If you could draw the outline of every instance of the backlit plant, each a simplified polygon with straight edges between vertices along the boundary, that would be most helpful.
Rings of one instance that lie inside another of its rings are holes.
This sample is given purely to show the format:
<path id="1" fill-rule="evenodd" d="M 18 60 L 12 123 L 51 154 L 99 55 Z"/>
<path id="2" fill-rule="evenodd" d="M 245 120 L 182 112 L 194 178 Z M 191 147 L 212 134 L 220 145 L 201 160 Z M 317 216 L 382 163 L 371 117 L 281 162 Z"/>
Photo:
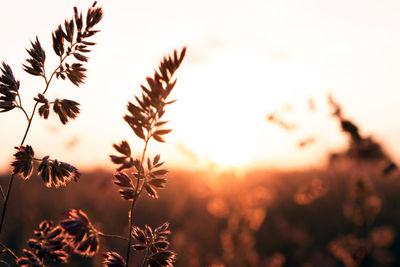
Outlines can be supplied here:
<path id="1" fill-rule="evenodd" d="M 167 222 L 153 231 L 148 225 L 142 230 L 134 225 L 134 211 L 136 203 L 144 190 L 151 197 L 157 199 L 158 195 L 157 190 L 165 187 L 167 170 L 162 168 L 164 162 L 160 162 L 161 158 L 159 154 L 152 158 L 146 155 L 148 145 L 151 139 L 161 142 L 165 142 L 164 136 L 172 131 L 164 128 L 167 121 L 162 120 L 166 106 L 175 101 L 166 101 L 176 83 L 176 79 L 173 79 L 173 75 L 180 65 L 185 55 L 186 47 L 179 53 L 175 50 L 173 55 L 163 59 L 153 77 L 147 77 L 148 86 L 141 86 L 142 90 L 142 94 L 141 98 L 135 96 L 136 104 L 129 102 L 127 106 L 128 114 L 123 117 L 138 138 L 142 139 L 144 143 L 143 149 L 139 157 L 134 157 L 131 153 L 131 149 L 128 142 L 124 140 L 119 144 L 114 144 L 114 147 L 120 155 L 110 155 L 112 162 L 118 165 L 118 171 L 115 175 L 114 183 L 120 187 L 119 191 L 123 199 L 133 201 L 129 213 L 129 231 L 126 258 L 126 262 L 129 264 L 132 240 L 133 239 L 140 243 L 132 246 L 132 248 L 137 251 L 144 250 L 146 254 L 143 262 L 143 266 L 171 266 L 175 258 L 175 254 L 168 250 L 169 243 L 165 240 L 169 232 Z M 124 170 L 131 170 L 132 176 L 122 171 Z"/>
<path id="2" fill-rule="evenodd" d="M 113 146 L 120 155 L 110 156 L 113 163 L 118 165 L 117 172 L 114 176 L 114 183 L 118 186 L 121 197 L 132 202 L 128 218 L 129 230 L 126 237 L 106 234 L 96 229 L 83 210 L 72 209 L 65 214 L 65 218 L 56 225 L 49 221 L 42 221 L 34 234 L 27 242 L 28 248 L 23 250 L 23 255 L 19 256 L 0 241 L 3 252 L 8 253 L 19 266 L 46 266 L 50 262 L 67 263 L 72 253 L 88 257 L 93 256 L 99 251 L 100 237 L 116 238 L 126 242 L 126 259 L 115 252 L 107 252 L 103 254 L 103 266 L 129 266 L 131 251 L 143 251 L 144 255 L 142 266 L 172 266 L 176 256 L 169 248 L 168 236 L 170 232 L 168 222 L 154 229 L 146 225 L 143 229 L 134 225 L 134 211 L 137 201 L 144 191 L 152 198 L 158 198 L 157 190 L 165 187 L 167 170 L 163 168 L 160 154 L 150 158 L 146 153 L 150 139 L 165 143 L 164 137 L 172 130 L 164 128 L 167 121 L 162 120 L 166 106 L 175 101 L 166 101 L 176 82 L 173 76 L 185 57 L 186 47 L 180 52 L 174 51 L 173 55 L 164 58 L 152 77 L 147 78 L 147 86 L 142 86 L 142 97 L 135 97 L 136 104 L 129 102 L 127 106 L 128 114 L 123 117 L 138 138 L 143 140 L 144 146 L 142 152 L 136 157 L 132 152 L 129 144 L 126 140 Z M 56 187 L 65 186 L 72 180 L 78 182 L 81 175 L 77 168 L 65 162 L 47 156 L 37 157 L 32 146 L 25 143 L 36 112 L 44 119 L 48 119 L 51 112 L 55 113 L 63 125 L 76 118 L 80 112 L 79 103 L 69 99 L 48 99 L 46 95 L 53 78 L 67 80 L 80 87 L 86 78 L 86 69 L 83 64 L 88 61 L 87 55 L 95 44 L 89 39 L 99 31 L 94 28 L 103 18 L 103 10 L 94 3 L 84 15 L 75 6 L 73 19 L 65 20 L 64 25 L 59 25 L 52 35 L 53 49 L 60 61 L 48 76 L 46 61 L 46 53 L 37 37 L 31 43 L 31 48 L 27 50 L 29 56 L 22 68 L 29 74 L 44 79 L 44 88 L 34 99 L 35 103 L 30 116 L 26 110 L 19 93 L 21 83 L 15 77 L 10 66 L 3 62 L 0 68 L 0 112 L 8 112 L 18 108 L 25 114 L 27 126 L 19 146 L 15 147 L 14 159 L 11 164 L 12 172 L 7 191 L 0 190 L 3 201 L 2 213 L 0 221 L 0 234 L 3 229 L 14 179 L 17 174 L 27 180 L 35 172 L 41 177 L 46 187 Z M 0 263 L 10 266 L 2 259 Z"/>
<path id="3" fill-rule="evenodd" d="M 80 111 L 78 102 L 67 99 L 47 99 L 45 95 L 54 79 L 68 80 L 78 87 L 83 84 L 86 77 L 86 69 L 83 64 L 88 61 L 87 55 L 95 44 L 90 38 L 99 31 L 94 28 L 101 20 L 103 16 L 103 10 L 94 3 L 87 11 L 84 17 L 75 6 L 73 19 L 65 20 L 64 25 L 59 25 L 52 35 L 53 49 L 59 61 L 54 69 L 48 75 L 46 61 L 46 53 L 37 37 L 31 43 L 31 48 L 26 50 L 29 55 L 22 69 L 31 75 L 41 77 L 44 82 L 43 90 L 34 99 L 35 103 L 30 116 L 24 107 L 20 94 L 20 81 L 15 77 L 11 67 L 3 62 L 0 68 L 0 112 L 8 112 L 19 108 L 24 114 L 27 121 L 27 126 L 19 146 L 15 147 L 14 161 L 11 163 L 12 173 L 6 193 L 0 187 L 3 200 L 2 212 L 0 222 L 0 234 L 6 218 L 6 213 L 13 184 L 16 175 L 20 175 L 24 179 L 29 179 L 34 171 L 43 179 L 46 187 L 56 187 L 65 186 L 71 180 L 78 181 L 81 175 L 77 168 L 65 162 L 50 158 L 50 156 L 36 157 L 32 146 L 24 144 L 31 127 L 36 110 L 42 118 L 48 119 L 50 112 L 55 112 L 63 125 L 76 118 Z M 70 244 L 65 238 L 65 231 L 59 226 L 53 228 L 51 223 L 45 221 L 40 224 L 39 230 L 35 234 L 38 239 L 31 239 L 27 242 L 31 250 L 24 250 L 24 256 L 16 260 L 22 266 L 44 266 L 44 261 L 46 257 L 59 262 L 66 262 L 68 255 L 64 248 Z M 3 244 L 0 245 L 13 256 L 17 256 Z M 35 169 L 36 162 L 39 166 Z"/>
<path id="4" fill-rule="evenodd" d="M 159 142 L 164 142 L 163 137 L 172 130 L 163 128 L 168 121 L 162 120 L 165 111 L 165 107 L 175 101 L 166 101 L 175 84 L 177 79 L 172 80 L 174 74 L 182 62 L 187 48 L 183 48 L 179 54 L 175 49 L 173 56 L 166 57 L 161 62 L 158 69 L 152 78 L 147 78 L 148 88 L 142 85 L 142 98 L 135 97 L 137 104 L 129 102 L 127 106 L 128 114 L 123 117 L 132 129 L 136 136 L 143 140 L 144 146 L 138 158 L 133 156 L 129 143 L 125 140 L 118 144 L 113 145 L 115 149 L 120 155 L 110 155 L 111 161 L 118 166 L 113 182 L 120 188 L 119 192 L 122 198 L 132 202 L 128 217 L 129 221 L 128 233 L 126 238 L 121 236 L 105 234 L 95 228 L 90 221 L 88 217 L 83 211 L 72 209 L 66 215 L 66 219 L 60 222 L 65 237 L 74 252 L 86 256 L 92 256 L 99 250 L 99 237 L 108 237 L 120 239 L 127 242 L 125 259 L 116 252 L 107 252 L 103 254 L 104 260 L 102 265 L 110 267 L 120 267 L 129 266 L 131 251 L 143 251 L 145 255 L 141 266 L 173 266 L 176 256 L 169 248 L 169 243 L 167 239 L 170 233 L 168 222 L 154 229 L 146 225 L 143 229 L 134 225 L 134 211 L 137 201 L 144 191 L 152 198 L 157 199 L 158 195 L 157 190 L 165 187 L 167 170 L 162 168 L 161 156 L 157 155 L 151 158 L 146 154 L 149 142 L 152 138 Z M 130 175 L 122 170 L 129 170 Z"/>

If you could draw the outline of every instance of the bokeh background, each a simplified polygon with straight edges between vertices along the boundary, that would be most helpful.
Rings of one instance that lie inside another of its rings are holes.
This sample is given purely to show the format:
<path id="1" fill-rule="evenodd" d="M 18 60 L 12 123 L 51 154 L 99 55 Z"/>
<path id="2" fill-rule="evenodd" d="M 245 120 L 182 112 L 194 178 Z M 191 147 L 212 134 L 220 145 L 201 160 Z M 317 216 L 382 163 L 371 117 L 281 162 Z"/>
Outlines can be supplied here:
<path id="1" fill-rule="evenodd" d="M 400 57 L 400 1 L 319 1 L 315 0 L 225 1 L 99 1 L 106 15 L 100 25 L 101 32 L 93 38 L 97 44 L 91 53 L 86 84 L 78 89 L 67 82 L 57 81 L 51 85 L 49 96 L 73 99 L 81 103 L 81 114 L 64 128 L 55 116 L 46 121 L 36 117 L 26 143 L 34 146 L 36 154 L 52 156 L 77 166 L 83 173 L 81 181 L 62 189 L 46 189 L 38 177 L 17 181 L 3 240 L 19 252 L 42 219 L 60 220 L 69 208 L 84 209 L 98 227 L 106 232 L 125 234 L 129 203 L 120 199 L 112 179 L 115 168 L 107 156 L 114 153 L 112 144 L 127 139 L 138 154 L 143 146 L 122 119 L 128 101 L 133 101 L 146 77 L 152 74 L 161 58 L 176 49 L 187 46 L 187 55 L 177 74 L 178 81 L 171 98 L 177 100 L 166 112 L 172 131 L 165 144 L 152 143 L 149 148 L 150 155 L 161 154 L 170 170 L 168 187 L 157 201 L 145 197 L 139 202 L 136 223 L 156 226 L 167 220 L 172 224 L 172 247 L 178 254 L 178 266 L 399 266 L 400 241 L 397 233 L 400 225 L 399 197 L 400 187 L 398 170 L 394 166 L 400 159 L 399 89 Z M 33 98 L 43 87 L 42 80 L 30 76 L 22 70 L 30 43 L 37 35 L 46 51 L 49 68 L 57 63 L 52 54 L 51 32 L 65 19 L 71 17 L 73 5 L 85 10 L 92 1 L 39 1 L 2 1 L 0 12 L 0 59 L 11 66 L 16 77 L 21 80 L 21 95 L 28 110 L 34 105 Z M 1 115 L 0 161 L 1 185 L 6 186 L 15 144 L 19 144 L 26 126 L 22 112 L 14 111 Z M 70 266 L 98 266 L 101 258 L 85 259 L 75 257 Z M 102 240 L 102 252 L 111 249 L 124 253 L 123 244 L 113 240 Z M 344 120 L 358 127 L 359 141 L 345 125 Z M 335 103 L 341 107 L 341 117 L 337 112 Z"/>
<path id="2" fill-rule="evenodd" d="M 400 3 L 396 1 L 300 1 L 189 1 L 173 0 L 169 1 L 108 1 L 98 2 L 104 7 L 105 15 L 101 25 L 102 32 L 94 38 L 98 44 L 90 55 L 88 78 L 84 87 L 76 88 L 70 84 L 61 82 L 53 84 L 48 96 L 71 98 L 81 103 L 82 112 L 78 119 L 66 127 L 61 127 L 57 120 L 37 120 L 27 142 L 36 145 L 44 153 L 48 153 L 88 168 L 97 165 L 112 167 L 106 156 L 113 150 L 110 144 L 131 137 L 130 128 L 122 122 L 128 100 L 133 100 L 133 95 L 140 92 L 140 85 L 156 66 L 161 58 L 175 48 L 188 47 L 187 57 L 179 72 L 179 81 L 172 97 L 179 100 L 167 113 L 173 130 L 166 145 L 151 147 L 154 153 L 162 153 L 174 167 L 205 168 L 215 164 L 222 167 L 244 167 L 265 166 L 283 168 L 323 165 L 328 148 L 345 147 L 346 141 L 335 134 L 335 125 L 327 121 L 327 93 L 332 92 L 339 102 L 346 106 L 349 116 L 357 120 L 367 134 L 373 134 L 385 143 L 386 149 L 399 160 L 400 143 L 398 139 L 400 128 L 389 114 L 398 114 L 400 56 L 399 17 Z M 42 81 L 30 76 L 20 68 L 27 56 L 26 49 L 37 34 L 50 56 L 51 50 L 51 33 L 63 19 L 70 18 L 75 4 L 83 9 L 91 5 L 91 1 L 40 1 L 35 2 L 27 1 L 4 1 L 0 13 L 2 29 L 0 59 L 11 65 L 17 78 L 22 81 L 21 90 L 26 106 L 33 106 L 32 100 L 42 86 Z M 0 123 L 8 131 L 3 131 L 0 145 L 2 170 L 6 171 L 12 155 L 9 144 L 19 143 L 25 124 L 21 111 L 0 117 Z M 293 106 L 296 116 L 293 120 L 301 126 L 297 135 L 286 135 L 264 121 L 266 115 L 288 104 Z M 293 143 L 308 134 L 318 135 L 318 142 L 306 152 L 297 150 Z M 307 113 L 307 100 L 312 97 L 319 112 L 312 116 Z M 48 56 L 49 69 L 56 59 Z"/>

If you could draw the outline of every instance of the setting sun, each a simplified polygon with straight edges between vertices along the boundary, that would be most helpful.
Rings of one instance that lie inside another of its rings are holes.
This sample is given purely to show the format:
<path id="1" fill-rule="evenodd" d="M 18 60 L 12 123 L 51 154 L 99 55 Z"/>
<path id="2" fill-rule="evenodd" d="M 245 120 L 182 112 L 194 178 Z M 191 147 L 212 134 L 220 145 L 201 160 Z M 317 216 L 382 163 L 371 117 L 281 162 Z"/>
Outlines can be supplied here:
<path id="1" fill-rule="evenodd" d="M 400 126 L 398 122 L 400 89 L 400 2 L 393 0 L 372 1 L 348 0 L 325 1 L 309 0 L 187 1 L 183 0 L 113 1 L 20 0 L 2 2 L 0 10 L 0 126 L 0 264 L 7 266 L 51 266 L 154 267 L 244 267 L 327 266 L 331 267 L 400 266 L 400 214 L 397 210 L 400 202 Z"/>
<path id="2" fill-rule="evenodd" d="M 55 122 L 34 122 L 39 132 L 27 138 L 36 144 L 44 139 L 43 150 L 52 150 L 61 139 L 75 140 L 75 146 L 63 153 L 64 157 L 89 167 L 97 164 L 111 167 L 106 155 L 112 152 L 111 144 L 122 138 L 129 138 L 129 127 L 115 117 L 124 115 L 126 105 L 144 82 L 144 76 L 149 75 L 160 57 L 173 48 L 188 46 L 188 51 L 186 60 L 177 74 L 178 84 L 170 99 L 178 99 L 174 107 L 166 113 L 174 130 L 171 134 L 166 155 L 174 166 L 184 166 L 188 161 L 197 168 L 201 168 L 212 162 L 222 167 L 266 164 L 270 166 L 284 167 L 323 163 L 327 150 L 344 145 L 344 138 L 338 138 L 332 130 L 338 131 L 333 121 L 329 127 L 319 127 L 329 116 L 328 93 L 334 93 L 352 114 L 371 132 L 375 132 L 383 140 L 391 140 L 390 151 L 396 159 L 400 145 L 396 138 L 400 129 L 395 127 L 386 132 L 382 126 L 384 114 L 397 111 L 398 107 L 378 100 L 375 93 L 377 86 L 389 96 L 399 97 L 396 89 L 399 85 L 396 72 L 369 68 L 359 59 L 368 54 L 372 65 L 393 67 L 399 51 L 393 48 L 400 40 L 396 35 L 382 35 L 379 42 L 368 34 L 363 23 L 351 24 L 352 18 L 349 12 L 331 5 L 331 13 L 327 11 L 327 4 L 314 3 L 312 10 L 306 9 L 313 1 L 300 6 L 296 4 L 254 2 L 250 5 L 232 4 L 229 12 L 220 20 L 217 10 L 210 12 L 207 20 L 197 12 L 199 8 L 185 4 L 186 12 L 180 12 L 171 7 L 181 2 L 177 0 L 165 7 L 170 15 L 164 19 L 166 13 L 152 10 L 151 5 L 142 3 L 134 7 L 129 4 L 123 9 L 116 4 L 104 3 L 108 11 L 104 21 L 104 29 L 98 36 L 99 44 L 98 49 L 93 51 L 89 65 L 90 74 L 84 90 L 65 88 L 64 92 L 74 99 L 80 99 L 83 114 L 66 129 L 51 130 L 59 127 Z M 47 20 L 36 19 L 25 27 L 24 35 L 7 28 L 2 33 L 22 45 L 16 46 L 4 41 L 3 58 L 15 66 L 25 59 L 18 56 L 28 46 L 26 40 L 34 39 L 34 28 L 39 28 L 38 37 L 46 36 L 50 22 L 56 23 L 58 16 L 44 16 Z M 296 108 L 288 117 L 300 126 L 292 135 L 266 121 L 266 116 L 288 104 Z M 358 15 L 360 21 L 368 20 L 370 14 L 377 10 L 379 19 L 372 30 L 376 32 L 383 28 L 391 32 L 396 32 L 396 24 L 391 23 L 391 12 L 381 13 L 389 6 L 383 5 L 376 9 L 371 3 Z M 10 3 L 3 9 L 2 19 L 10 23 L 29 18 L 30 14 L 24 11 L 17 16 L 7 17 L 7 8 L 12 11 L 15 7 Z M 312 146 L 303 150 L 296 149 L 296 145 L 300 140 L 312 136 L 319 136 Z M 308 114 L 306 106 L 308 98 L 313 98 L 318 109 L 318 116 Z M 11 117 L 1 117 L 2 123 L 9 125 L 22 114 L 14 112 Z M 371 117 L 361 110 L 368 110 L 375 100 L 380 106 Z M 180 148 L 181 144 L 194 155 L 197 160 L 188 159 Z M 63 2 L 63 6 L 50 5 L 55 9 L 65 13 L 70 3 Z M 169 34 L 158 31 L 161 21 L 168 24 Z M 28 79 L 29 83 L 24 82 L 21 87 L 38 86 L 38 80 Z M 150 9 L 158 15 L 151 19 L 142 16 Z M 35 96 L 33 92 L 24 89 L 21 94 L 29 99 Z M 340 13 L 342 22 L 333 27 L 329 26 Z M 361 93 L 364 100 L 356 105 L 351 101 Z M 317 24 L 313 23 L 321 12 L 328 14 Z M 2 162 L 8 162 L 11 153 L 1 155 Z M 19 78 L 27 76 L 16 67 L 15 71 Z M 369 53 L 385 46 L 385 53 Z M 20 136 L 3 133 L 9 138 L 17 140 Z M 85 157 L 86 151 L 97 151 L 90 157 Z M 154 153 L 158 153 L 159 146 L 148 148 Z M 4 141 L 0 146 L 4 151 L 8 146 Z M 25 127 L 21 124 L 15 124 L 16 129 Z M 358 36 L 351 36 L 352 31 L 358 32 Z M 99 116 L 104 124 L 96 123 Z M 358 40 L 364 40 L 361 48 Z M 297 7 L 304 12 L 295 12 Z M 57 97 L 58 93 L 48 92 Z M 82 3 L 90 5 L 90 0 Z M 354 70 L 359 70 L 358 74 L 354 75 Z"/>

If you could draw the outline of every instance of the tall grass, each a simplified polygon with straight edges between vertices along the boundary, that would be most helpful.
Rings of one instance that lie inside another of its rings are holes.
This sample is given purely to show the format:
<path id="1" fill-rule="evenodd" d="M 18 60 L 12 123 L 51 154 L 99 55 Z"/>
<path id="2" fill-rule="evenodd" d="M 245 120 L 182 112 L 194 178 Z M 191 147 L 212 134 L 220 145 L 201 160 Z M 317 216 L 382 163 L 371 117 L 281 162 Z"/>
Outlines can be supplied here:
<path id="1" fill-rule="evenodd" d="M 158 198 L 157 190 L 165 187 L 167 170 L 162 167 L 163 163 L 159 154 L 151 158 L 147 154 L 147 148 L 151 140 L 162 142 L 171 129 L 164 129 L 166 122 L 162 120 L 166 107 L 175 101 L 166 101 L 176 82 L 173 77 L 183 60 L 187 48 L 183 48 L 179 53 L 175 50 L 172 55 L 163 59 L 153 77 L 147 77 L 147 87 L 142 85 L 142 97 L 135 97 L 137 104 L 127 103 L 128 114 L 123 117 L 137 137 L 143 140 L 143 149 L 136 158 L 127 141 L 123 141 L 119 144 L 114 144 L 114 148 L 122 155 L 111 156 L 111 160 L 119 166 L 113 182 L 118 186 L 122 198 L 132 203 L 128 215 L 128 231 L 125 236 L 104 233 L 95 228 L 86 213 L 78 209 L 70 209 L 58 224 L 45 220 L 40 223 L 32 238 L 27 241 L 28 249 L 23 249 L 23 256 L 19 256 L 5 244 L 0 242 L 4 252 L 20 266 L 46 266 L 55 262 L 67 263 L 73 253 L 88 257 L 96 255 L 99 249 L 100 237 L 116 239 L 126 243 L 126 258 L 121 257 L 117 252 L 107 252 L 103 254 L 103 266 L 129 266 L 132 250 L 145 252 L 142 266 L 172 266 L 176 256 L 168 247 L 169 224 L 165 223 L 155 228 L 146 225 L 142 229 L 134 224 L 134 211 L 138 200 L 144 191 L 153 198 Z M 12 165 L 12 171 L 6 192 L 0 187 L 0 191 L 3 202 L 0 223 L 0 233 L 2 233 L 15 177 L 20 176 L 27 181 L 34 172 L 41 177 L 46 187 L 64 187 L 72 180 L 78 182 L 82 175 L 77 168 L 67 163 L 47 156 L 37 157 L 32 146 L 24 143 L 30 131 L 36 113 L 44 119 L 48 119 L 51 112 L 55 112 L 63 126 L 80 114 L 79 102 L 67 99 L 48 99 L 46 95 L 54 79 L 68 80 L 76 86 L 82 86 L 86 77 L 86 69 L 83 64 L 88 61 L 87 55 L 95 44 L 91 39 L 98 31 L 96 27 L 103 17 L 103 10 L 94 3 L 84 15 L 75 7 L 73 18 L 59 25 L 52 35 L 54 53 L 60 61 L 50 72 L 46 64 L 46 53 L 37 37 L 31 44 L 31 48 L 27 50 L 29 56 L 22 68 L 29 74 L 43 79 L 43 89 L 34 99 L 35 103 L 31 112 L 27 112 L 20 96 L 20 81 L 16 79 L 10 66 L 3 62 L 0 68 L 0 112 L 9 112 L 15 109 L 21 110 L 25 116 L 27 125 L 20 143 L 16 148 Z M 8 258 L 0 261 L 7 266 L 13 265 Z M 122 170 L 129 171 L 128 175 Z"/>

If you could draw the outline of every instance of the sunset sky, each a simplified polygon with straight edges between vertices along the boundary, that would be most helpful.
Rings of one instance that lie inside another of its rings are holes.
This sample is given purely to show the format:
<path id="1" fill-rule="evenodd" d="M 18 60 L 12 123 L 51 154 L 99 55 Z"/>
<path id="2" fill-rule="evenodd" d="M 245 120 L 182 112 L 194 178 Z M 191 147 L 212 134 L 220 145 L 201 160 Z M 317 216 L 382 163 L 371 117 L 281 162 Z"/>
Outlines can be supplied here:
<path id="1" fill-rule="evenodd" d="M 63 127 L 54 115 L 46 121 L 36 116 L 26 143 L 32 145 L 38 155 L 48 155 L 83 168 L 96 166 L 111 167 L 108 155 L 114 153 L 112 144 L 127 139 L 135 151 L 141 151 L 142 145 L 122 118 L 126 111 L 126 104 L 138 94 L 146 76 L 152 75 L 162 57 L 187 45 L 187 56 L 177 74 L 178 81 L 172 96 L 177 102 L 168 107 L 166 114 L 173 130 L 165 144 L 151 143 L 150 154 L 160 153 L 170 167 L 189 169 L 228 167 L 258 167 L 291 168 L 319 166 L 326 158 L 327 152 L 344 149 L 347 138 L 340 133 L 338 122 L 331 118 L 327 97 L 330 92 L 343 106 L 344 114 L 359 125 L 363 135 L 373 135 L 396 160 L 400 161 L 400 125 L 398 117 L 400 113 L 400 1 L 339 0 L 333 1 L 309 0 L 251 0 L 245 1 L 205 0 L 201 1 L 171 0 L 125 1 L 98 1 L 104 9 L 105 17 L 98 27 L 102 31 L 92 39 L 98 43 L 90 54 L 86 84 L 78 88 L 67 81 L 58 81 L 52 84 L 48 94 L 49 98 L 66 98 L 82 103 L 79 118 Z M 33 106 L 33 97 L 43 90 L 43 80 L 29 75 L 20 68 L 27 57 L 26 49 L 37 34 L 47 54 L 47 68 L 51 70 L 57 61 L 51 43 L 51 32 L 66 19 L 72 17 L 74 5 L 85 11 L 92 1 L 37 0 L 33 1 L 2 1 L 0 12 L 0 61 L 4 61 L 12 67 L 15 75 L 21 82 L 21 93 L 24 105 L 29 112 Z M 15 146 L 19 144 L 27 123 L 22 112 L 16 110 L 0 114 L 0 171 L 7 171 Z M 267 115 L 290 104 L 291 109 L 284 111 L 285 118 L 299 127 L 289 132 L 265 120 Z M 300 150 L 297 145 L 300 140 L 314 136 L 316 142 Z M 308 101 L 312 97 L 316 107 L 315 113 L 309 110 Z"/>

